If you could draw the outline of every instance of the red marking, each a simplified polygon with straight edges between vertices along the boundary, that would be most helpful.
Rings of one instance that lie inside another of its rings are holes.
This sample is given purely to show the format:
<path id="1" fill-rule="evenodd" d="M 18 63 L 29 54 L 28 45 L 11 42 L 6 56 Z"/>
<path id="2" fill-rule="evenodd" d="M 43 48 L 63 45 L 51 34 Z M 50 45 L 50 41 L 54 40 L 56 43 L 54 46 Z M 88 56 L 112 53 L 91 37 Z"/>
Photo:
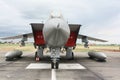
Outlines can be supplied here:
<path id="1" fill-rule="evenodd" d="M 36 61 L 40 61 L 40 58 L 38 57 L 36 57 Z"/>
<path id="2" fill-rule="evenodd" d="M 35 44 L 38 45 L 45 45 L 44 37 L 43 36 L 42 31 L 34 31 L 34 36 Z"/>
<path id="3" fill-rule="evenodd" d="M 78 35 L 77 32 L 72 32 L 71 31 L 70 36 L 66 44 L 65 45 L 65 46 L 70 47 L 72 47 L 76 45 L 77 35 Z"/>

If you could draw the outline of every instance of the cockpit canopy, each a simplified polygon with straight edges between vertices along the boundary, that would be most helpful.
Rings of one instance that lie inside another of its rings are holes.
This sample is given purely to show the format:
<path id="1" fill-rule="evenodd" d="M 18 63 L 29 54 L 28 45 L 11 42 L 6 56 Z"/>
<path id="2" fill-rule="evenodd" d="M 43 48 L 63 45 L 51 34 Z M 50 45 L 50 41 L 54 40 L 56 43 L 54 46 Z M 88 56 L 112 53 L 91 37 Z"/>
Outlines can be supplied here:
<path id="1" fill-rule="evenodd" d="M 53 11 L 52 13 L 51 11 L 50 18 L 63 18 L 62 14 L 59 12 L 57 12 Z"/>

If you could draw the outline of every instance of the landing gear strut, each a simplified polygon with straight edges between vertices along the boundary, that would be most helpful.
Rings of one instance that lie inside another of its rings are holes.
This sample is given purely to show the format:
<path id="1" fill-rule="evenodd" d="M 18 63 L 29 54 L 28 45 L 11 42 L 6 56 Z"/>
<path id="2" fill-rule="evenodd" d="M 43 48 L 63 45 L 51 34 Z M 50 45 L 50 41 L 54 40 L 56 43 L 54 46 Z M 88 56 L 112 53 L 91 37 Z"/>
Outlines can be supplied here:
<path id="1" fill-rule="evenodd" d="M 36 61 L 40 61 L 40 57 L 37 55 L 37 51 L 35 54 L 35 59 Z"/>
<path id="2" fill-rule="evenodd" d="M 59 56 L 60 52 L 60 49 L 58 48 L 54 49 L 52 49 L 51 52 L 51 68 L 54 69 L 58 69 L 59 67 L 59 62 L 60 54 Z"/>
<path id="3" fill-rule="evenodd" d="M 38 46 L 38 48 L 36 52 L 35 53 L 35 59 L 36 61 L 40 61 L 41 58 L 42 60 L 43 56 L 43 48 L 40 46 Z"/>
<path id="4" fill-rule="evenodd" d="M 74 59 L 74 53 L 72 51 L 73 48 L 72 47 L 68 47 L 66 51 L 66 55 L 67 59 L 72 60 Z"/>

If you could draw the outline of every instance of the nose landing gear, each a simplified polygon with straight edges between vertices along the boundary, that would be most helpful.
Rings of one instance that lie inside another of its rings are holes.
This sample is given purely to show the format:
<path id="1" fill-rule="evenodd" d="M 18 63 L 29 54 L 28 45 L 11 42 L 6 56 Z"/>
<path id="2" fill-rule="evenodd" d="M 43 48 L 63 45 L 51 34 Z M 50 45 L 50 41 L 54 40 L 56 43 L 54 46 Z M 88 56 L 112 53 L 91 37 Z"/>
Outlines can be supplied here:
<path id="1" fill-rule="evenodd" d="M 51 52 L 51 68 L 54 69 L 58 69 L 59 67 L 59 63 L 60 53 L 60 49 L 58 48 L 56 49 L 52 49 Z"/>

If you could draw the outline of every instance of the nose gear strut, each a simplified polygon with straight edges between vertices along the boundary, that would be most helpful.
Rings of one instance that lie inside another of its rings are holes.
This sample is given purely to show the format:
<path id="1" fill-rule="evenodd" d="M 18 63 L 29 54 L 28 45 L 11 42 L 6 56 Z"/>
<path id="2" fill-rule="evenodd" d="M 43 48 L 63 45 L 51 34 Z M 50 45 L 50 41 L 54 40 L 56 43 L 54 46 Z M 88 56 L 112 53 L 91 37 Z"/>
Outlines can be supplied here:
<path id="1" fill-rule="evenodd" d="M 58 69 L 59 68 L 59 64 L 60 52 L 60 48 L 54 48 L 56 49 L 51 49 L 51 68 L 54 69 Z"/>

